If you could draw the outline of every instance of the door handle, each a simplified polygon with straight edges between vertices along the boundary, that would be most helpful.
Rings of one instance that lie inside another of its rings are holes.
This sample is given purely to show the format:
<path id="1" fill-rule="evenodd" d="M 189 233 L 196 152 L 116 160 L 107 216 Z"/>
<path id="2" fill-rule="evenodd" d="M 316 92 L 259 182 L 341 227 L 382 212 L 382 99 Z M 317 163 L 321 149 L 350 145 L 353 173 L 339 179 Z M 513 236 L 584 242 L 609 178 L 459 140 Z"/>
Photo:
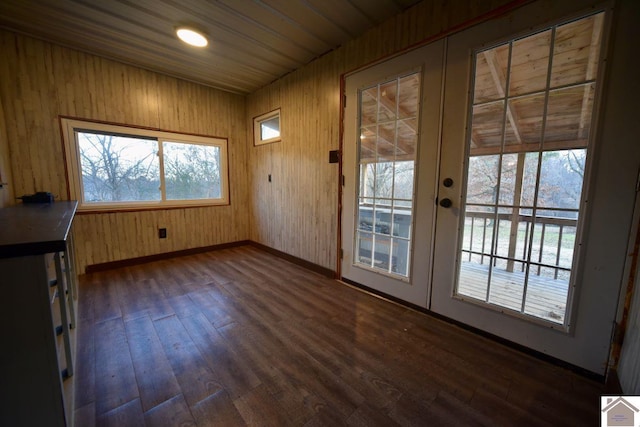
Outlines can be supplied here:
<path id="1" fill-rule="evenodd" d="M 440 203 L 440 206 L 445 208 L 449 208 L 452 206 L 452 202 L 449 198 L 445 198 L 441 200 L 440 199 L 439 205 Z"/>

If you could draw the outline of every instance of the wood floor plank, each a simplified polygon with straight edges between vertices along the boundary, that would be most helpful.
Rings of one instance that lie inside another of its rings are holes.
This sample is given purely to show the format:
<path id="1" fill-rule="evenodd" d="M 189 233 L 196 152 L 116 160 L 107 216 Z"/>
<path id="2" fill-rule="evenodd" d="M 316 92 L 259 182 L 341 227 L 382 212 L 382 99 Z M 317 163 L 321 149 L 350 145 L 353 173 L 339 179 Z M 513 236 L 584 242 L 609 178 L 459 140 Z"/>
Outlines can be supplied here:
<path id="1" fill-rule="evenodd" d="M 365 404 L 360 406 L 357 410 L 352 413 L 346 421 L 347 425 L 354 427 L 391 427 L 399 425 L 387 415 L 387 414 L 376 408 L 372 408 L 370 405 Z"/>
<path id="2" fill-rule="evenodd" d="M 394 420 L 397 424 L 404 426 L 418 426 L 425 423 L 425 420 L 434 420 L 428 409 L 432 402 L 425 402 L 415 398 L 408 393 L 402 395 L 398 400 L 394 402 L 388 413 L 389 417 Z M 438 397 L 436 395 L 433 400 Z M 437 425 L 434 421 L 433 425 Z"/>
<path id="3" fill-rule="evenodd" d="M 245 356 L 234 351 L 205 317 L 202 313 L 197 315 L 181 319 L 182 323 L 209 366 L 216 375 L 232 399 L 239 397 L 260 385 L 260 380 L 253 370 L 251 365 Z"/>
<path id="4" fill-rule="evenodd" d="M 261 336 L 247 326 L 234 322 L 217 329 L 236 353 L 241 354 L 249 360 L 253 370 L 262 381 L 266 378 L 281 374 L 278 368 L 281 359 L 287 362 L 288 358 L 281 347 L 268 342 Z"/>
<path id="5" fill-rule="evenodd" d="M 473 390 L 480 387 L 501 397 L 505 398 L 511 382 L 507 379 L 497 376 L 486 377 L 482 371 L 478 370 L 478 366 L 467 363 L 463 358 L 457 356 L 458 349 L 437 346 L 423 347 L 414 345 L 407 339 L 408 334 L 403 331 L 402 324 L 396 324 L 395 319 L 382 316 L 378 320 L 376 315 L 371 313 L 361 313 L 358 318 L 358 322 L 367 332 L 369 339 L 380 340 L 389 343 L 388 347 L 392 353 L 391 358 L 408 362 L 412 365 L 418 365 L 420 360 L 429 357 L 432 362 L 424 374 L 434 381 L 442 380 L 446 384 L 441 384 L 442 388 L 464 400 L 469 401 L 473 395 Z M 381 325 L 386 325 L 383 329 Z"/>
<path id="6" fill-rule="evenodd" d="M 94 311 L 94 321 L 97 322 L 118 318 L 122 316 L 121 308 L 119 302 L 116 283 L 118 283 L 117 279 L 115 279 L 115 275 L 111 276 L 107 274 L 105 280 L 98 281 L 94 284 L 95 298 L 96 301 Z M 115 280 L 112 283 L 111 280 Z"/>
<path id="7" fill-rule="evenodd" d="M 224 328 L 223 335 L 233 340 L 230 336 L 235 335 L 236 342 L 241 341 L 243 336 L 248 337 L 248 341 L 254 344 L 257 351 L 257 360 L 267 361 L 273 372 L 284 375 L 294 380 L 301 392 L 313 394 L 332 406 L 345 416 L 351 414 L 364 399 L 361 395 L 352 388 L 348 383 L 299 349 L 296 345 L 269 331 L 255 329 L 247 325 L 242 327 L 235 326 L 232 330 L 231 325 Z"/>
<path id="8" fill-rule="evenodd" d="M 326 342 L 335 347 L 342 353 L 349 356 L 354 367 L 359 368 L 366 372 L 370 372 L 379 378 L 386 379 L 393 387 L 403 391 L 412 393 L 416 399 L 427 401 L 435 399 L 439 390 L 438 385 L 426 378 L 422 378 L 415 370 L 413 365 L 401 363 L 386 363 L 378 354 L 379 345 L 377 342 L 373 348 L 369 343 L 365 344 L 355 335 L 350 327 L 335 319 L 329 319 L 329 322 L 322 322 L 312 319 L 305 326 L 310 330 L 320 339 L 319 343 Z M 424 363 L 428 368 L 428 363 Z"/>
<path id="9" fill-rule="evenodd" d="M 561 367 L 550 364 L 440 320 L 388 302 L 297 266 L 250 245 L 82 276 L 80 287 L 81 309 L 76 380 L 76 425 L 144 425 L 148 426 L 269 425 L 406 425 L 567 425 L 588 424 L 598 417 L 596 403 L 605 386 Z"/>
<path id="10" fill-rule="evenodd" d="M 388 380 L 365 370 L 353 364 L 351 359 L 342 355 L 339 351 L 326 342 L 319 345 L 318 338 L 306 328 L 285 323 L 281 326 L 290 336 L 293 344 L 306 352 L 311 357 L 345 381 L 359 394 L 363 396 L 369 405 L 379 408 L 387 407 L 400 396 L 401 392 Z"/>
<path id="11" fill-rule="evenodd" d="M 196 420 L 198 427 L 236 426 L 242 426 L 246 425 L 233 403 L 224 390 L 221 390 L 192 406 L 192 412 Z"/>
<path id="12" fill-rule="evenodd" d="M 547 419 L 548 415 L 543 408 L 535 407 L 530 407 L 509 402 L 490 393 L 486 393 L 482 390 L 477 390 L 469 406 L 457 405 L 468 410 L 472 410 L 483 415 L 494 423 L 500 425 L 512 425 L 525 424 L 531 426 L 585 425 L 590 424 L 588 420 L 584 419 L 580 423 L 579 418 L 584 417 L 584 414 L 577 414 L 570 424 L 553 424 Z M 449 404 L 440 409 L 440 416 L 443 418 L 451 406 Z M 449 403 L 454 399 L 447 399 Z"/>
<path id="13" fill-rule="evenodd" d="M 122 318 L 117 318 L 97 323 L 94 328 L 95 338 L 95 388 L 96 412 L 98 416 L 112 410 L 139 397 L 139 394 Z M 82 394 L 85 390 L 78 390 Z"/>
<path id="14" fill-rule="evenodd" d="M 125 328 L 133 364 L 143 412 L 146 411 L 181 393 L 181 389 L 166 358 L 152 322 L 148 315 L 125 322 Z"/>
<path id="15" fill-rule="evenodd" d="M 288 418 L 296 425 L 303 425 L 318 415 L 316 409 L 321 402 L 319 398 L 306 390 L 297 388 L 295 379 L 279 374 L 274 376 L 263 379 L 262 382 L 269 393 L 278 403 L 288 415 Z"/>
<path id="16" fill-rule="evenodd" d="M 120 303 L 125 321 L 131 319 L 148 315 L 152 319 L 164 317 L 174 314 L 174 310 L 167 300 L 161 288 L 153 278 L 146 278 L 121 284 L 119 291 Z"/>
<path id="17" fill-rule="evenodd" d="M 144 413 L 144 418 L 146 426 L 151 427 L 155 426 L 178 427 L 197 427 L 196 422 L 182 394 L 179 394 Z"/>
<path id="18" fill-rule="evenodd" d="M 74 413 L 74 424 L 79 427 L 95 427 L 96 423 L 95 404 L 96 403 L 92 402 L 83 406 L 76 406 Z"/>
<path id="19" fill-rule="evenodd" d="M 248 286 L 246 282 L 231 281 L 222 286 L 231 294 L 238 299 L 242 300 L 250 307 L 253 312 L 257 312 L 261 318 L 268 324 L 277 323 L 290 317 L 290 313 L 282 311 L 279 307 L 274 305 L 272 301 L 265 297 L 265 293 L 259 290 L 254 286 Z"/>
<path id="20" fill-rule="evenodd" d="M 179 384 L 185 399 L 190 406 L 223 389 L 218 380 L 203 358 L 198 349 L 179 320 L 176 316 L 172 316 L 154 321 L 154 325 L 168 361 Z"/>
<path id="21" fill-rule="evenodd" d="M 82 276 L 82 286 L 78 286 L 78 298 L 81 304 L 78 304 L 78 310 L 77 314 L 78 318 L 78 323 L 94 325 L 95 321 L 95 308 L 97 300 L 97 294 L 96 289 L 100 280 L 98 275 L 92 274 L 86 274 Z"/>
<path id="22" fill-rule="evenodd" d="M 82 393 L 74 392 L 75 407 L 79 408 L 95 401 L 95 338 L 94 323 L 85 318 L 84 321 L 77 322 L 77 342 L 82 344 L 77 346 L 76 351 L 75 378 L 75 390 L 82 390 Z"/>
<path id="23" fill-rule="evenodd" d="M 175 277 L 174 270 L 172 267 L 171 260 L 164 260 L 144 265 L 149 277 L 154 279 L 163 293 L 168 298 L 184 294 L 184 291 L 180 285 L 180 280 Z M 131 269 L 144 268 L 141 266 L 136 266 Z"/>
<path id="24" fill-rule="evenodd" d="M 213 293 L 220 292 L 219 284 L 212 282 L 205 288 L 189 293 L 188 295 L 199 312 L 205 316 L 212 325 L 216 326 L 222 326 L 234 322 L 235 320 L 231 314 L 226 310 L 225 305 L 213 296 Z"/>
<path id="25" fill-rule="evenodd" d="M 197 307 L 193 303 L 191 299 L 188 294 L 184 294 L 175 296 L 169 298 L 168 301 L 172 308 L 175 314 L 178 318 L 191 316 L 197 314 L 199 311 Z"/>
<path id="26" fill-rule="evenodd" d="M 139 399 L 136 399 L 98 416 L 96 420 L 96 427 L 139 427 L 144 425 L 144 418 Z"/>
<path id="27" fill-rule="evenodd" d="M 284 408 L 282 408 L 274 397 L 269 393 L 264 385 L 255 388 L 237 399 L 233 403 L 246 424 L 250 426 L 279 427 L 292 426 L 296 425 L 293 421 L 289 419 Z"/>
<path id="28" fill-rule="evenodd" d="M 310 420 L 304 424 L 304 427 L 315 427 L 336 426 L 334 427 L 348 426 L 345 418 L 340 413 L 336 411 L 329 405 L 324 404 L 320 404 L 315 406 L 316 412 L 315 416 Z"/>
<path id="29" fill-rule="evenodd" d="M 488 411 L 479 411 L 475 406 L 470 405 L 443 391 L 439 395 L 432 403 L 430 407 L 430 413 L 434 418 L 443 420 L 443 423 L 452 420 L 456 421 L 449 425 L 467 425 L 471 426 L 476 425 L 482 425 L 486 426 L 500 424 L 492 414 L 491 418 L 486 416 Z M 538 424 L 536 420 L 530 424 L 528 420 L 522 419 L 514 423 L 510 418 L 513 413 L 506 417 L 505 425 L 512 425 L 525 424 L 534 426 Z M 491 398 L 501 400 L 491 393 L 486 393 Z M 482 393 L 482 389 L 478 389 L 478 392 Z"/>
<path id="30" fill-rule="evenodd" d="M 221 285 L 232 279 L 224 274 L 224 273 L 217 268 L 219 264 L 218 260 L 214 252 L 206 252 L 208 253 L 199 254 L 194 256 L 194 260 L 198 262 L 206 271 L 207 273 L 216 283 Z"/>

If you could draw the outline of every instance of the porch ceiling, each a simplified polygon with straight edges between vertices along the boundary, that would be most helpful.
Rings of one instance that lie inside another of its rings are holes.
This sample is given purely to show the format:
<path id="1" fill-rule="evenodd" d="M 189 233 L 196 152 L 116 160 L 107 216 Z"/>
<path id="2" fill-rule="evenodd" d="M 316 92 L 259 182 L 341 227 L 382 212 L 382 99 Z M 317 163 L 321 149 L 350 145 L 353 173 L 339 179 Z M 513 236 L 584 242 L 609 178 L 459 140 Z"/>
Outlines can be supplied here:
<path id="1" fill-rule="evenodd" d="M 477 53 L 471 133 L 471 155 L 499 154 L 504 134 L 504 153 L 538 150 L 542 142 L 546 151 L 586 147 L 589 135 L 602 28 L 602 15 L 595 16 L 559 26 L 553 36 L 551 29 L 513 42 L 509 64 L 509 44 L 503 44 Z M 417 120 L 401 120 L 396 131 L 383 124 L 386 116 L 395 117 L 397 104 L 398 118 L 416 117 L 419 106 L 415 96 L 407 95 L 419 93 L 419 78 L 401 82 L 399 92 L 381 89 L 379 93 L 373 88 L 364 92 L 362 104 L 362 146 L 361 161 L 368 162 L 378 159 L 411 159 L 415 153 Z M 555 40 L 552 61 L 548 61 L 552 36 Z M 376 137 L 375 129 L 376 116 L 380 127 Z M 505 112 L 505 94 L 509 98 Z M 374 102 L 377 95 L 381 101 Z"/>

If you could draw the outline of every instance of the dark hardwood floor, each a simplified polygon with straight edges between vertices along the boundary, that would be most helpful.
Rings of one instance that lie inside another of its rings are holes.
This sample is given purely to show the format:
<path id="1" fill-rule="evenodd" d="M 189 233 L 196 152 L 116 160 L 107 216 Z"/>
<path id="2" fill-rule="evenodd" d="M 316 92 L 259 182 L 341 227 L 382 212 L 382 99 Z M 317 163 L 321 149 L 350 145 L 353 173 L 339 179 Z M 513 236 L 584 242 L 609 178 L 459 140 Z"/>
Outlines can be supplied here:
<path id="1" fill-rule="evenodd" d="M 253 247 L 245 246 L 82 276 L 81 283 L 75 406 L 75 426 L 233 426 L 240 425 L 299 426 L 488 425 L 521 426 L 599 425 L 599 397 L 605 386 L 431 317 L 388 302 L 323 277 Z"/>

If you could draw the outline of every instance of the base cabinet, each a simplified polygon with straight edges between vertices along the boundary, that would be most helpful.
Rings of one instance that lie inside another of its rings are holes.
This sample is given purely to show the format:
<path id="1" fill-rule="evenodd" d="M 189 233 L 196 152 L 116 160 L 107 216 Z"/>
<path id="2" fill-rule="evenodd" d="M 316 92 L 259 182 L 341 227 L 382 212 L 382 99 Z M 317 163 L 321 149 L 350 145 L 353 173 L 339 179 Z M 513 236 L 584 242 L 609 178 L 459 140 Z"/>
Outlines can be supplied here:
<path id="1" fill-rule="evenodd" d="M 25 427 L 39 426 L 62 427 L 73 425 L 73 366 L 75 351 L 75 341 L 77 298 L 76 277 L 73 269 L 70 230 L 72 215 L 61 238 L 50 245 L 51 240 L 43 240 L 46 244 L 32 243 L 22 244 L 10 235 L 0 233 L 0 289 L 3 305 L 0 309 L 3 345 L 0 351 L 0 426 Z M 14 214 L 9 215 L 5 210 L 15 208 L 2 208 L 0 212 L 0 219 L 10 220 Z M 26 210 L 22 208 L 14 213 L 24 215 Z"/>

